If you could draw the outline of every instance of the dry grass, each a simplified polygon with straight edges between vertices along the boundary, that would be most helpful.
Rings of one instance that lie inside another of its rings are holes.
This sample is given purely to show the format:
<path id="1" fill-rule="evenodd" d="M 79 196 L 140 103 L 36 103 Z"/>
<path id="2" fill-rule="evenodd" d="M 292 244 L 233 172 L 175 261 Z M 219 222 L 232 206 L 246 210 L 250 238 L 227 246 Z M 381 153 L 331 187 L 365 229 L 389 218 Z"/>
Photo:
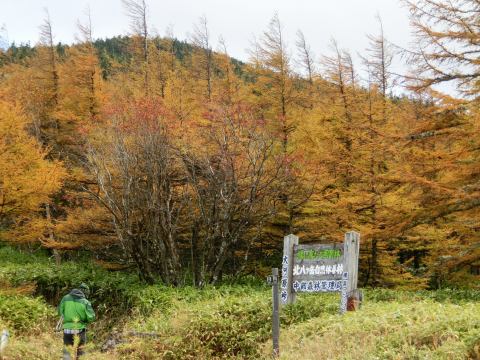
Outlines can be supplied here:
<path id="1" fill-rule="evenodd" d="M 281 329 L 281 359 L 315 359 L 372 360 L 433 359 L 438 360 L 475 359 L 480 360 L 480 305 L 473 293 L 469 296 L 461 296 L 452 303 L 450 293 L 433 292 L 424 294 L 417 293 L 370 291 L 362 310 L 342 316 L 336 314 L 338 298 L 309 297 L 302 308 L 300 300 L 295 311 L 291 308 L 282 312 L 283 323 L 296 324 Z M 257 359 L 261 357 L 254 351 L 246 353 L 232 352 L 226 345 L 245 348 L 244 344 L 251 345 L 254 350 L 261 349 L 262 358 L 269 359 L 272 344 L 261 344 L 269 334 L 269 293 L 262 291 L 223 295 L 215 293 L 198 295 L 196 290 L 192 290 L 188 297 L 180 297 L 174 293 L 170 294 L 172 300 L 168 307 L 163 306 L 148 314 L 134 311 L 128 316 L 115 321 L 118 333 L 133 331 L 158 333 L 160 337 L 155 339 L 124 336 L 126 342 L 110 353 L 102 353 L 98 351 L 103 338 L 107 336 L 107 326 L 95 338 L 96 344 L 90 343 L 84 360 L 141 359 L 231 359 L 236 355 L 238 359 Z M 52 332 L 52 324 L 43 325 L 33 332 L 18 331 L 13 334 L 4 360 L 21 359 L 57 359 L 61 358 L 62 342 L 61 334 Z M 312 314 L 314 305 L 323 310 L 316 313 L 317 317 L 307 321 L 305 314 Z M 256 326 L 259 318 L 259 324 L 267 326 L 262 333 Z M 93 326 L 89 334 L 94 335 L 97 330 Z M 206 331 L 209 335 L 206 341 L 203 336 Z M 262 306 L 260 313 L 254 310 Z M 102 318 L 95 325 L 101 325 Z M 218 352 L 216 346 L 224 350 Z M 441 301 L 432 300 L 438 297 Z"/>
<path id="2" fill-rule="evenodd" d="M 35 291 L 37 286 L 33 283 L 25 283 L 21 285 L 15 286 L 11 285 L 11 284 L 8 280 L 0 279 L 0 295 L 32 295 Z"/>
<path id="3" fill-rule="evenodd" d="M 345 360 L 362 359 L 368 360 L 385 359 L 397 360 L 424 359 L 452 360 L 457 359 L 480 359 L 480 303 L 470 303 L 461 305 L 436 303 L 431 301 L 423 301 L 414 303 L 387 303 L 383 302 L 366 304 L 362 310 L 354 313 L 348 313 L 344 316 L 332 315 L 318 318 L 282 331 L 280 343 L 281 359 L 341 359 Z M 265 345 L 263 353 L 267 359 L 271 348 L 271 343 Z"/>
<path id="4" fill-rule="evenodd" d="M 4 360 L 56 360 L 61 359 L 63 342 L 62 333 L 47 332 L 36 334 L 25 337 L 12 337 L 4 355 Z M 87 347 L 87 355 L 81 359 L 88 360 L 112 360 L 118 358 L 115 353 L 101 353 L 92 349 L 93 344 L 89 344 Z"/>

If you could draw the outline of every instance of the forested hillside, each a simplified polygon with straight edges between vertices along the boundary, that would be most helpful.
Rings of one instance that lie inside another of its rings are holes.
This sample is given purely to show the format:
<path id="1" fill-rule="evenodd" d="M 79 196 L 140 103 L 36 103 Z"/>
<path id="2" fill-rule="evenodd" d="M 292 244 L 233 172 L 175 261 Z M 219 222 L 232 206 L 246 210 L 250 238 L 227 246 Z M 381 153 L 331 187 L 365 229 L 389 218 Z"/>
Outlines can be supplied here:
<path id="1" fill-rule="evenodd" d="M 68 45 L 55 43 L 55 20 L 46 15 L 36 45 L 13 45 L 0 52 L 0 240 L 30 250 L 40 247 L 48 249 L 57 262 L 88 256 L 107 269 L 134 268 L 142 280 L 172 285 L 217 283 L 222 277 L 249 274 L 264 276 L 272 266 L 279 266 L 283 236 L 294 232 L 304 243 L 312 240 L 343 241 L 343 233 L 353 229 L 361 233 L 360 281 L 363 286 L 417 288 L 455 286 L 478 286 L 480 273 L 480 149 L 479 68 L 480 38 L 478 1 L 406 1 L 419 48 L 401 49 L 389 42 L 379 20 L 378 33 L 370 35 L 370 47 L 361 54 L 363 60 L 355 64 L 350 53 L 332 40 L 330 53 L 313 55 L 308 41 L 300 31 L 295 46 L 286 45 L 279 17 L 275 15 L 252 46 L 248 63 L 230 58 L 226 41 L 211 38 L 206 17 L 200 18 L 187 42 L 176 40 L 173 35 L 154 37 L 144 0 L 124 0 L 131 32 L 108 39 L 96 39 L 89 16 L 80 19 L 77 42 Z M 454 83 L 460 93 L 455 97 L 440 93 L 438 85 Z M 406 74 L 393 74 L 392 61 L 403 61 L 411 70 Z"/>

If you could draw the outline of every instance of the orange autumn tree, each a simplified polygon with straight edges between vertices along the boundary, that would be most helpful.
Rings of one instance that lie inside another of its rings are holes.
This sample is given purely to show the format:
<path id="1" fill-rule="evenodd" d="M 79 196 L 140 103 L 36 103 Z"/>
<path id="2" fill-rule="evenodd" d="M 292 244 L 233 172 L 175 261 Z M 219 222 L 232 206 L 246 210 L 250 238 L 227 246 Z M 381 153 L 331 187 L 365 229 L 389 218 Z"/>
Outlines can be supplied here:
<path id="1" fill-rule="evenodd" d="M 259 40 L 254 42 L 251 52 L 251 64 L 248 69 L 254 79 L 249 100 L 255 108 L 258 117 L 266 122 L 267 126 L 278 139 L 277 152 L 283 159 L 284 166 L 282 179 L 284 183 L 278 193 L 278 200 L 282 205 L 279 209 L 276 216 L 269 229 L 273 237 L 282 237 L 297 230 L 298 218 L 306 201 L 311 194 L 312 180 L 306 181 L 305 171 L 310 172 L 304 168 L 303 153 L 299 144 L 302 140 L 297 134 L 302 116 L 302 109 L 309 107 L 307 101 L 303 102 L 303 98 L 300 93 L 299 81 L 293 69 L 292 58 L 285 37 L 283 26 L 276 13 Z"/>
<path id="2" fill-rule="evenodd" d="M 0 167 L 2 171 L 0 177 L 0 237 L 4 239 L 15 243 L 39 241 L 44 243 L 48 241 L 48 228 L 51 224 L 42 216 L 46 204 L 50 201 L 50 197 L 61 188 L 66 173 L 61 162 L 46 160 L 47 153 L 26 130 L 27 124 L 27 119 L 18 107 L 13 107 L 0 100 L 0 154 Z"/>
<path id="3" fill-rule="evenodd" d="M 413 68 L 408 77 L 410 88 L 417 92 L 419 98 L 427 98 L 427 104 L 415 107 L 412 121 L 416 126 L 410 137 L 409 149 L 415 157 L 411 188 L 419 206 L 394 228 L 395 233 L 426 238 L 431 245 L 426 248 L 429 269 L 433 286 L 440 286 L 446 282 L 452 284 L 467 283 L 478 271 L 480 264 L 480 240 L 477 226 L 474 219 L 478 217 L 480 202 L 478 179 L 480 160 L 478 122 L 479 111 L 478 104 L 480 70 L 478 56 L 480 49 L 478 22 L 480 12 L 477 1 L 418 0 L 412 1 L 405 0 L 416 36 L 416 45 L 406 53 Z M 453 84 L 461 97 L 456 99 L 438 91 L 437 84 Z"/>
<path id="4" fill-rule="evenodd" d="M 45 246 L 58 250 L 78 248 L 90 244 L 98 245 L 111 235 L 111 227 L 104 223 L 105 215 L 84 191 L 94 183 L 85 170 L 85 152 L 86 130 L 98 121 L 103 99 L 101 89 L 102 80 L 100 76 L 99 58 L 93 45 L 92 30 L 88 13 L 88 18 L 85 24 L 79 24 L 79 43 L 71 47 L 65 47 L 61 54 L 53 41 L 52 24 L 48 16 L 41 28 L 41 40 L 35 51 L 21 62 L 9 64 L 2 68 L 4 75 L 1 80 L 0 96 L 10 103 L 21 104 L 23 112 L 27 120 L 28 131 L 32 133 L 42 145 L 49 159 L 61 160 L 67 171 L 62 186 L 43 207 L 45 221 L 50 223 L 48 230 L 48 244 L 44 242 Z M 54 250 L 57 262 L 60 261 L 60 253 Z"/>
<path id="5" fill-rule="evenodd" d="M 73 127 L 88 126 L 95 121 L 99 114 L 102 99 L 101 88 L 102 83 L 101 72 L 98 56 L 93 41 L 93 31 L 91 21 L 91 16 L 88 11 L 84 22 L 78 22 L 78 28 L 77 45 L 66 50 L 66 58 L 59 68 L 60 84 L 60 97 L 59 102 L 63 118 Z"/>

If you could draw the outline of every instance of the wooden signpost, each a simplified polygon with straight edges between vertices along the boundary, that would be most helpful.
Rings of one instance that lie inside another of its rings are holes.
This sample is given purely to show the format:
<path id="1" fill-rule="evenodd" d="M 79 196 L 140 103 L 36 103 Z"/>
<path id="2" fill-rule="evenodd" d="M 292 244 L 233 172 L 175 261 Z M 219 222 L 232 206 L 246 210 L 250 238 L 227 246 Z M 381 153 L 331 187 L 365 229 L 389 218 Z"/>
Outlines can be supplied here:
<path id="1" fill-rule="evenodd" d="M 360 302 L 362 298 L 361 292 L 357 289 L 358 281 L 358 267 L 359 257 L 360 235 L 358 232 L 353 231 L 345 233 L 344 246 L 345 250 L 344 251 L 345 255 L 344 260 L 344 266 L 347 270 L 349 274 L 347 281 L 347 288 L 346 288 L 348 299 L 347 310 L 351 311 L 356 310 L 359 306 Z"/>
<path id="2" fill-rule="evenodd" d="M 345 233 L 344 243 L 328 244 L 305 244 L 299 245 L 299 238 L 292 234 L 284 237 L 284 247 L 282 259 L 280 290 L 281 304 L 285 305 L 294 303 L 297 293 L 341 292 L 339 313 L 344 314 L 347 310 L 356 310 L 361 299 L 361 293 L 357 290 L 360 234 L 354 231 Z M 280 329 L 279 322 L 278 287 L 278 268 L 273 268 L 272 275 L 267 278 L 268 283 L 272 286 L 272 301 L 273 305 L 272 322 L 273 358 L 279 358 L 279 333 Z"/>
<path id="3" fill-rule="evenodd" d="M 278 272 L 278 268 L 272 268 L 272 275 L 267 277 L 267 283 L 272 286 L 272 332 L 273 354 L 274 359 L 279 357 L 279 338 L 280 326 L 279 311 Z"/>
<path id="4" fill-rule="evenodd" d="M 295 302 L 296 293 L 307 292 L 311 293 L 324 292 L 341 292 L 340 312 L 344 313 L 351 302 L 348 298 L 358 297 L 357 293 L 358 265 L 360 234 L 353 231 L 345 234 L 344 244 L 311 244 L 299 245 L 299 238 L 294 235 L 289 235 L 284 238 L 284 249 L 282 261 L 281 300 L 283 306 Z"/>
<path id="5" fill-rule="evenodd" d="M 296 235 L 291 234 L 284 237 L 284 247 L 282 261 L 282 269 L 281 292 L 281 300 L 282 304 L 292 304 L 295 300 L 295 294 L 292 290 L 293 282 L 292 284 L 293 266 L 293 250 L 295 245 L 298 245 L 299 239 Z"/>

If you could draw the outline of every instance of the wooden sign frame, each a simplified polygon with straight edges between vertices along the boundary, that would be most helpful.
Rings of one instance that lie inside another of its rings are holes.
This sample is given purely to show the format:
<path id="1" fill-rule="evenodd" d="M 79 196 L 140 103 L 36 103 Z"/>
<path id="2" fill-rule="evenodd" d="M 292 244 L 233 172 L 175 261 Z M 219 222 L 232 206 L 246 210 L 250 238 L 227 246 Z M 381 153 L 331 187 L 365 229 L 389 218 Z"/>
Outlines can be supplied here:
<path id="1" fill-rule="evenodd" d="M 337 272 L 321 270 L 316 266 L 312 271 L 312 264 L 307 272 L 304 267 L 302 268 L 305 275 L 300 289 L 294 287 L 294 279 L 293 273 L 295 265 L 294 250 L 300 248 L 317 250 L 321 253 L 322 249 L 335 249 L 342 245 L 324 244 L 310 245 L 310 247 L 304 245 L 299 247 L 299 238 L 292 234 L 288 235 L 284 237 L 284 248 L 282 260 L 281 299 L 281 304 L 284 305 L 295 303 L 297 292 L 321 292 L 336 291 L 341 293 L 340 302 L 340 313 L 344 313 L 347 309 L 349 298 L 353 295 L 357 288 L 358 280 L 358 267 L 360 236 L 359 232 L 352 231 L 345 233 L 341 263 L 343 267 L 341 274 Z M 340 267 L 338 260 L 335 264 L 337 271 Z M 325 260 L 325 264 L 331 263 Z M 298 287 L 296 282 L 295 286 Z"/>

